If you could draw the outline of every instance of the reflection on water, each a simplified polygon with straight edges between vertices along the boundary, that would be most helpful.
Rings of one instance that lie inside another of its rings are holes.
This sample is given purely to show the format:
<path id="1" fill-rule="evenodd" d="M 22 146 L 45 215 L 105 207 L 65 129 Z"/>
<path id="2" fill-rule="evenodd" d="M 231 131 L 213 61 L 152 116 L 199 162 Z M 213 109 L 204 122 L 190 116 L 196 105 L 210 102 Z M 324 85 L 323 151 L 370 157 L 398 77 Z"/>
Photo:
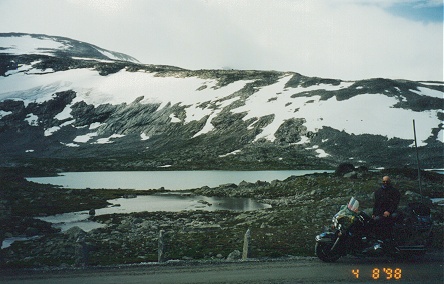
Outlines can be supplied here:
<path id="1" fill-rule="evenodd" d="M 68 172 L 55 177 L 49 177 L 27 178 L 28 181 L 62 186 L 66 188 L 103 188 L 116 189 L 120 188 L 142 190 L 164 188 L 170 190 L 182 190 L 194 188 L 199 188 L 203 186 L 215 187 L 223 184 L 232 183 L 238 184 L 243 181 L 249 182 L 283 180 L 291 176 L 298 176 L 315 173 L 332 172 L 331 170 L 290 170 L 286 171 L 141 171 L 119 172 Z M 114 205 L 96 210 L 96 215 L 120 213 L 167 211 L 174 212 L 185 210 L 198 210 L 213 211 L 218 210 L 249 211 L 272 207 L 270 205 L 258 203 L 254 199 L 244 198 L 209 197 L 181 194 L 175 192 L 145 196 L 129 199 L 120 198 L 108 201 Z M 106 225 L 88 220 L 89 216 L 88 211 L 80 211 L 38 218 L 51 223 L 56 227 L 64 231 L 77 226 L 86 232 Z M 18 239 L 11 239 L 3 241 L 8 245 Z"/>
<path id="2" fill-rule="evenodd" d="M 37 239 L 40 237 L 39 236 L 35 236 L 31 237 L 13 237 L 4 239 L 1 245 L 1 249 L 4 249 L 9 247 L 13 243 L 17 241 L 25 241 L 30 240 Z"/>
<path id="3" fill-rule="evenodd" d="M 95 210 L 96 216 L 101 215 L 118 213 L 149 212 L 163 211 L 176 212 L 184 210 L 195 210 L 214 211 L 219 210 L 242 211 L 250 211 L 272 207 L 270 205 L 259 203 L 253 199 L 248 198 L 213 197 L 168 193 L 159 194 L 144 196 L 139 196 L 135 198 L 120 198 L 108 201 L 113 205 L 108 207 Z M 105 225 L 88 220 L 89 215 L 87 211 L 79 211 L 44 217 L 39 217 L 39 219 L 52 223 L 54 227 L 59 228 L 64 231 L 75 226 L 79 227 L 85 231 L 89 231 L 96 228 L 102 227 Z"/>
<path id="4" fill-rule="evenodd" d="M 163 187 L 169 190 L 182 190 L 186 189 L 199 188 L 203 186 L 216 187 L 223 184 L 232 183 L 238 184 L 243 181 L 250 182 L 262 181 L 283 180 L 293 175 L 298 176 L 307 174 L 327 172 L 333 172 L 328 170 L 285 170 L 281 171 L 136 171 L 96 172 L 67 172 L 55 177 L 41 177 L 27 178 L 29 181 L 46 184 L 52 184 L 62 186 L 66 188 L 98 188 L 119 189 L 117 188 L 142 190 L 151 189 L 157 189 Z"/>

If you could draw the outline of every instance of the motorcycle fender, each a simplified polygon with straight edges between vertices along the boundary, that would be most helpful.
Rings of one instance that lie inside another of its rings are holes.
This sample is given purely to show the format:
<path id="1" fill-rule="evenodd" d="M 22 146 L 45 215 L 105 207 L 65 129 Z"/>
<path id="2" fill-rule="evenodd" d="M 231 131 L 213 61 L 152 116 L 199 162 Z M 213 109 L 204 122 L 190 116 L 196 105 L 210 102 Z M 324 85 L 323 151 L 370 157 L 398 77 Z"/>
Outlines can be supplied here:
<path id="1" fill-rule="evenodd" d="M 336 238 L 336 234 L 333 232 L 325 232 L 320 234 L 315 237 L 316 242 L 332 243 L 334 242 Z"/>

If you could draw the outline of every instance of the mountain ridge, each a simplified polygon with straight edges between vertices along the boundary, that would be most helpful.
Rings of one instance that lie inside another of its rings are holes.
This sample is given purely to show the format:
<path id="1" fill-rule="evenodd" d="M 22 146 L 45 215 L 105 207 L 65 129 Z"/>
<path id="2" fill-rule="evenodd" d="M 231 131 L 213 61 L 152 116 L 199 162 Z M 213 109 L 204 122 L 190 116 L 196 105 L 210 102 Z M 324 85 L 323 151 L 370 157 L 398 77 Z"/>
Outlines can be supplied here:
<path id="1" fill-rule="evenodd" d="M 70 57 L 75 56 L 89 58 L 115 60 L 120 60 L 140 63 L 137 59 L 123 53 L 107 50 L 92 44 L 60 36 L 51 36 L 43 34 L 12 33 L 0 33 L 0 44 L 2 39 L 7 38 L 11 39 L 22 40 L 19 44 L 25 45 L 23 41 L 32 41 L 35 48 L 34 53 L 39 54 L 45 54 L 45 52 L 61 57 Z M 17 45 L 13 44 L 7 45 L 3 42 L 0 50 L 15 52 L 17 55 Z M 37 43 L 39 40 L 41 44 L 44 41 L 52 42 L 52 45 L 45 47 L 38 47 Z M 59 43 L 59 46 L 54 45 L 54 43 Z M 18 53 L 20 53 L 19 49 Z"/>
<path id="2" fill-rule="evenodd" d="M 79 57 L 75 53 L 61 53 L 53 49 L 52 54 L 11 54 L 1 40 L 9 38 L 4 34 L 0 34 L 0 131 L 1 155 L 5 157 L 2 166 L 27 163 L 40 163 L 75 170 L 108 169 L 291 169 L 334 167 L 340 163 L 348 162 L 370 167 L 412 166 L 417 162 L 414 158 L 412 120 L 416 120 L 422 164 L 430 168 L 442 168 L 443 154 L 443 82 L 398 80 L 379 78 L 355 81 L 310 77 L 294 72 L 244 70 L 188 70 L 173 66 L 142 64 L 132 61 L 109 59 L 89 53 Z M 79 46 L 76 42 L 63 37 L 66 45 Z M 52 37 L 37 35 L 45 40 Z M 33 35 L 21 34 L 27 38 Z"/>

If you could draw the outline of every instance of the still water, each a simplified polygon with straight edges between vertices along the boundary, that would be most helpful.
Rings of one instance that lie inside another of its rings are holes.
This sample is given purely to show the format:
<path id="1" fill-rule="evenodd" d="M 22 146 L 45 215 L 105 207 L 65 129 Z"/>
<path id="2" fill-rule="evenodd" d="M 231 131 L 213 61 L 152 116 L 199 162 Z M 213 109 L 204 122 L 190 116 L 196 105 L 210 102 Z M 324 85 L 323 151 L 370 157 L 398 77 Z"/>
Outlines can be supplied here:
<path id="1" fill-rule="evenodd" d="M 185 210 L 195 210 L 214 211 L 218 210 L 247 211 L 270 208 L 270 205 L 260 203 L 250 198 L 212 197 L 208 197 L 190 194 L 183 190 L 205 186 L 214 187 L 224 184 L 231 183 L 237 184 L 243 181 L 250 182 L 262 181 L 283 180 L 293 175 L 298 176 L 315 173 L 332 172 L 323 170 L 295 170 L 291 171 L 142 171 L 96 172 L 67 172 L 55 177 L 49 177 L 27 178 L 27 180 L 40 183 L 58 185 L 67 188 L 83 188 L 134 189 L 139 190 L 164 188 L 173 191 L 145 196 L 138 196 L 134 198 L 120 198 L 108 201 L 113 205 L 96 210 L 95 215 L 100 215 L 118 213 L 147 212 L 164 211 L 175 212 Z M 77 225 L 86 232 L 106 225 L 90 221 L 88 211 L 79 211 L 38 218 L 50 223 L 64 231 Z"/>
<path id="2" fill-rule="evenodd" d="M 222 184 L 233 183 L 237 184 L 243 181 L 250 182 L 262 181 L 283 180 L 293 175 L 298 176 L 315 173 L 330 172 L 334 172 L 327 170 L 288 170 L 284 171 L 127 171 L 105 172 L 67 172 L 55 177 L 40 177 L 26 178 L 29 181 L 46 184 L 58 185 L 67 188 L 86 188 L 133 189 L 140 190 L 164 188 L 170 190 L 182 190 L 186 189 L 199 188 L 203 186 L 215 187 Z"/>
<path id="3" fill-rule="evenodd" d="M 144 196 L 138 196 L 135 198 L 120 198 L 107 201 L 112 204 L 105 208 L 95 209 L 95 216 L 117 213 L 152 212 L 161 211 L 176 212 L 186 210 L 191 210 L 214 211 L 219 210 L 242 211 L 250 211 L 268 208 L 272 207 L 267 204 L 260 203 L 250 198 L 212 197 L 201 196 L 188 193 L 170 192 Z M 78 211 L 37 218 L 38 219 L 51 223 L 53 227 L 58 228 L 63 232 L 68 230 L 73 227 L 78 227 L 87 232 L 107 225 L 90 220 L 89 211 Z M 5 239 L 1 245 L 1 249 L 7 248 L 13 243 L 17 241 L 22 241 L 39 238 L 39 236 L 34 237 L 15 237 Z"/>
<path id="4" fill-rule="evenodd" d="M 176 212 L 184 210 L 193 210 L 214 211 L 219 210 L 242 211 L 250 211 L 272 207 L 270 205 L 260 203 L 250 198 L 213 197 L 209 197 L 190 194 L 181 194 L 172 192 L 170 193 L 164 193 L 145 196 L 138 196 L 135 198 L 120 198 L 107 201 L 112 204 L 105 208 L 95 210 L 95 216 L 108 214 L 121 213 L 146 212 L 166 211 L 171 212 Z M 53 223 L 53 227 L 60 228 L 63 232 L 72 227 L 77 226 L 85 231 L 89 231 L 96 228 L 102 227 L 105 225 L 88 220 L 89 215 L 89 211 L 73 212 L 44 217 L 37 218 L 47 222 Z"/>

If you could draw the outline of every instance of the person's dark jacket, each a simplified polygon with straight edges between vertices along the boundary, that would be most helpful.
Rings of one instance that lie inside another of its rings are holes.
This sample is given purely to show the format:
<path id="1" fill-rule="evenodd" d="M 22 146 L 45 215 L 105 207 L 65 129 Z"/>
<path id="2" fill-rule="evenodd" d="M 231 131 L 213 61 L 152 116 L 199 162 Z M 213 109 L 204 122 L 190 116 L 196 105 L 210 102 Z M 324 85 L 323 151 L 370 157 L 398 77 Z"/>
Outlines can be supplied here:
<path id="1" fill-rule="evenodd" d="M 375 192 L 375 201 L 373 211 L 373 216 L 381 216 L 386 211 L 390 212 L 392 215 L 396 210 L 400 201 L 400 197 L 401 197 L 400 193 L 397 189 L 390 185 L 384 185 Z"/>

